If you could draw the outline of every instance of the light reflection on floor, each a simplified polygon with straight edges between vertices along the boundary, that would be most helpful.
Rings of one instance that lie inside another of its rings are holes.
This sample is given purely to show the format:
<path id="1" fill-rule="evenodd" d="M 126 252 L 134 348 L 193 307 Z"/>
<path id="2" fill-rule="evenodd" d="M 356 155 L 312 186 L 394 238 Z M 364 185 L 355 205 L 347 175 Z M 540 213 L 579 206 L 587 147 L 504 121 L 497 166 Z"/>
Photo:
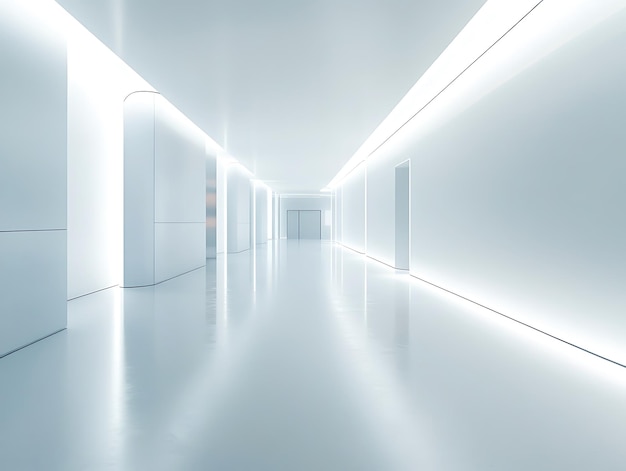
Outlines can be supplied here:
<path id="1" fill-rule="evenodd" d="M 0 360 L 0 469 L 15 470 L 356 470 L 626 470 L 626 371 L 527 329 L 357 254 L 325 242 L 284 241 L 213 261 L 207 267 L 151 288 L 108 290 L 69 302 L 69 330 Z"/>

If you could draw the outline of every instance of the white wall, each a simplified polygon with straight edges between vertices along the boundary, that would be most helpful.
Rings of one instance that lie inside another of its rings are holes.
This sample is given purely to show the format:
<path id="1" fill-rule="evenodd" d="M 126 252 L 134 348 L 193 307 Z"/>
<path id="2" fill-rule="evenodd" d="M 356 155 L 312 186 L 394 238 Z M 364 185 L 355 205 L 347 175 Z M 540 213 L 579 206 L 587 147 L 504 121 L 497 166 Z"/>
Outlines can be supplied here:
<path id="1" fill-rule="evenodd" d="M 159 94 L 146 92 L 130 95 L 125 102 L 124 217 L 124 286 L 142 286 L 161 282 L 204 265 L 206 258 L 206 152 L 204 135 Z"/>
<path id="2" fill-rule="evenodd" d="M 62 11 L 54 2 L 43 0 L 24 1 L 4 0 L 0 6 L 0 109 L 0 356 L 66 328 L 66 243 L 67 119 L 67 68 L 65 40 L 59 21 Z"/>
<path id="3" fill-rule="evenodd" d="M 599 17 L 589 13 L 577 16 L 576 32 L 571 19 L 555 16 L 548 22 L 545 35 L 526 24 L 524 32 L 491 50 L 468 76 L 458 81 L 436 100 L 428 112 L 412 121 L 368 160 L 367 253 L 386 262 L 393 259 L 393 167 L 411 158 L 412 274 L 443 287 L 615 361 L 626 363 L 626 299 L 623 288 L 626 281 L 626 226 L 620 217 L 626 178 L 624 116 L 626 105 L 626 63 L 622 57 L 626 46 L 626 12 L 622 11 L 594 27 Z M 349 224 L 348 204 L 344 203 L 344 229 L 359 225 Z M 440 122 L 424 131 L 429 116 L 435 116 Z M 342 186 L 343 191 L 356 185 L 348 179 Z M 587 2 L 592 13 L 594 5 L 608 4 Z M 568 28 L 567 34 L 557 35 L 561 28 Z M 520 64 L 511 60 L 522 56 Z"/>
<path id="4" fill-rule="evenodd" d="M 67 134 L 68 188 L 68 239 L 67 243 L 68 271 L 68 298 L 70 299 L 119 284 L 122 278 L 122 246 L 123 204 L 122 200 L 124 143 L 123 138 L 124 98 L 135 90 L 153 90 L 147 83 L 76 21 L 72 21 L 69 31 L 71 39 L 68 43 L 68 130 Z"/>
<path id="5" fill-rule="evenodd" d="M 331 239 L 332 216 L 331 198 L 330 195 L 311 196 L 291 195 L 280 195 L 280 238 L 287 238 L 287 211 L 292 210 L 317 210 L 321 211 L 321 239 L 326 240 Z"/>
<path id="6" fill-rule="evenodd" d="M 268 217 L 268 212 L 271 211 L 271 190 L 265 186 L 260 184 L 256 184 L 254 189 L 255 199 L 255 241 L 257 245 L 267 243 L 268 239 L 268 231 L 270 231 L 271 217 Z"/>
<path id="7" fill-rule="evenodd" d="M 395 266 L 395 166 L 401 163 L 402 156 L 393 156 L 383 159 L 372 159 L 368 161 L 367 168 L 368 189 L 367 194 L 367 240 L 368 244 L 367 251 L 368 255 L 388 265 Z"/>
<path id="8" fill-rule="evenodd" d="M 252 217 L 251 208 L 252 186 L 251 175 L 245 168 L 238 164 L 229 164 L 226 171 L 227 217 L 227 253 L 234 253 L 242 252 L 251 248 L 251 221 Z"/>
<path id="9" fill-rule="evenodd" d="M 206 261 L 206 152 L 204 134 L 162 96 L 155 94 L 155 282 L 160 282 L 205 265 Z"/>
<path id="10" fill-rule="evenodd" d="M 346 178 L 341 185 L 341 212 L 343 217 L 342 226 L 342 243 L 346 246 L 361 253 L 365 253 L 366 249 L 366 196 L 367 178 L 366 169 L 367 165 L 364 163 L 355 168 Z"/>
<path id="11" fill-rule="evenodd" d="M 342 228 L 343 224 L 343 214 L 342 210 L 343 206 L 343 200 L 342 195 L 343 191 L 341 185 L 333 190 L 332 196 L 333 204 L 332 202 L 333 214 L 333 228 L 334 228 L 332 236 L 333 240 L 340 243 L 343 243 L 343 232 Z"/>

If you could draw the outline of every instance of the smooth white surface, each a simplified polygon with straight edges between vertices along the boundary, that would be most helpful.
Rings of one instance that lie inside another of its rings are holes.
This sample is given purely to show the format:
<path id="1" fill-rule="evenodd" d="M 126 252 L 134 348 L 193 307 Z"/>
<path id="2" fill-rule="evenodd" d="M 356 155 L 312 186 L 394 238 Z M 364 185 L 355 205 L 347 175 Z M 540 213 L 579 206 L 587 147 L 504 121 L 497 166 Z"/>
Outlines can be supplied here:
<path id="1" fill-rule="evenodd" d="M 626 107 L 626 62 L 619 58 L 626 45 L 626 14 L 621 14 L 559 50 L 495 92 L 432 137 L 419 143 L 420 155 L 429 158 L 428 171 L 415 172 L 413 206 L 421 223 L 412 247 L 416 274 L 613 360 L 626 363 L 626 320 L 622 314 L 626 305 L 622 284 L 626 281 L 624 240 L 626 227 L 616 215 L 621 211 L 621 189 L 625 185 L 622 153 L 626 140 L 621 125 Z"/>
<path id="2" fill-rule="evenodd" d="M 205 243 L 206 231 L 204 223 L 155 223 L 154 227 L 155 249 L 155 284 L 205 265 L 206 261 L 206 247 Z"/>
<path id="3" fill-rule="evenodd" d="M 325 218 L 326 214 L 330 217 L 332 213 L 331 197 L 326 195 L 316 196 L 288 195 L 280 195 L 280 235 L 283 239 L 288 237 L 287 230 L 288 225 L 287 216 L 287 211 L 294 210 L 319 210 L 322 214 L 322 239 L 330 239 L 331 235 L 332 218 L 328 219 Z"/>
<path id="4" fill-rule="evenodd" d="M 26 3 L 16 0 L 3 0 L 0 7 L 0 231 L 66 229 L 67 133 L 67 69 L 66 46 L 61 24 L 56 23 L 60 8 L 51 1 L 35 0 Z"/>
<path id="5" fill-rule="evenodd" d="M 314 239 L 321 240 L 321 211 L 301 210 L 303 211 L 299 211 L 299 239 Z"/>
<path id="6" fill-rule="evenodd" d="M 254 190 L 255 200 L 255 242 L 257 245 L 267 243 L 268 239 L 268 226 L 271 225 L 271 219 L 268 218 L 268 208 L 271 204 L 271 195 L 266 187 L 259 184 L 255 186 Z"/>
<path id="7" fill-rule="evenodd" d="M 395 262 L 394 267 L 399 269 L 408 270 L 410 262 L 410 169 L 409 162 L 400 165 L 395 168 L 395 222 L 394 226 L 395 238 Z"/>
<path id="8" fill-rule="evenodd" d="M 67 319 L 66 298 L 67 289 L 66 276 L 66 230 L 53 231 L 0 232 L 0 331 L 0 356 L 31 343 L 46 336 L 65 328 Z"/>
<path id="9" fill-rule="evenodd" d="M 342 187 L 338 187 L 333 190 L 333 211 L 332 213 L 334 218 L 333 221 L 333 240 L 342 243 L 343 232 L 342 227 L 343 229 L 343 199 L 342 197 L 343 191 Z"/>
<path id="10" fill-rule="evenodd" d="M 157 283 L 202 266 L 206 263 L 206 171 L 207 161 L 204 135 L 177 110 L 161 96 L 155 96 L 154 136 L 154 206 L 154 279 Z"/>
<path id="11" fill-rule="evenodd" d="M 154 271 L 154 262 L 155 250 L 154 239 L 155 205 L 155 161 L 154 138 L 155 126 L 155 93 L 132 93 L 124 102 L 124 265 L 123 286 L 129 287 L 155 284 Z"/>
<path id="12" fill-rule="evenodd" d="M 366 164 L 361 164 L 347 176 L 342 185 L 342 207 L 341 211 L 343 216 L 342 221 L 342 243 L 348 247 L 359 252 L 364 253 L 366 249 L 366 216 L 367 212 L 366 203 L 366 171 Z"/>
<path id="13" fill-rule="evenodd" d="M 279 191 L 317 191 L 327 183 L 480 8 L 486 0 L 412 0 L 380 0 L 364 2 L 353 0 L 321 0 L 296 2 L 244 0 L 229 2 L 181 0 L 174 4 L 163 0 L 57 0 L 188 116 L 260 178 Z"/>
<path id="14" fill-rule="evenodd" d="M 30 2 L 6 0 L 0 3 L 0 327 L 0 356 L 64 328 L 66 324 L 67 277 L 66 273 L 67 185 L 67 59 L 60 7 L 51 1 L 37 0 Z"/>
<path id="15" fill-rule="evenodd" d="M 155 139 L 154 144 L 155 178 L 155 222 L 180 223 L 191 223 L 204 222 L 206 213 L 206 155 L 204 135 L 187 120 L 169 103 L 159 94 L 155 98 Z"/>
<path id="16" fill-rule="evenodd" d="M 624 6 L 623 0 L 606 0 L 598 1 L 582 0 L 565 4 L 560 0 L 543 3 L 509 33 L 451 86 L 374 154 L 368 161 L 367 222 L 367 254 L 390 265 L 394 265 L 394 235 L 389 229 L 393 225 L 394 203 L 393 195 L 394 167 L 408 158 L 430 166 L 430 157 L 422 154 L 420 141 L 487 95 L 540 59 Z M 490 1 L 475 17 L 409 93 L 405 102 L 398 105 L 393 114 L 409 113 L 413 102 L 418 105 L 414 111 L 419 110 L 419 103 L 426 103 L 437 90 L 435 86 L 440 78 L 459 69 L 449 68 L 459 59 L 465 57 L 461 63 L 473 55 L 478 56 L 497 36 L 492 35 L 497 31 L 484 28 L 486 21 L 500 29 L 499 18 L 510 24 L 533 5 L 527 2 L 519 2 L 512 6 L 499 1 Z M 491 130 L 482 129 L 477 132 L 489 139 Z M 414 231 L 420 231 L 420 219 L 416 216 Z M 534 103 L 536 99 L 532 93 L 524 94 Z M 503 140 L 508 138 L 506 133 L 495 136 Z M 503 116 L 511 114 L 511 109 L 503 110 Z M 520 127 L 515 133 L 524 133 Z M 445 173 L 440 178 L 448 178 Z"/>
<path id="17" fill-rule="evenodd" d="M 68 187 L 68 299 L 80 296 L 121 283 L 122 279 L 123 243 L 123 169 L 124 147 L 124 98 L 135 90 L 151 90 L 150 86 L 76 21 L 72 21 L 68 30 L 68 131 L 67 135 Z"/>
<path id="18" fill-rule="evenodd" d="M 412 153 L 405 152 L 398 155 L 385 153 L 384 158 L 378 158 L 370 159 L 367 163 L 368 190 L 367 195 L 367 225 L 368 255 L 391 266 L 395 266 L 395 214 L 396 210 L 395 203 L 395 168 L 408 158 L 414 157 Z"/>
<path id="19" fill-rule="evenodd" d="M 393 165 L 410 158 L 414 169 L 412 176 L 412 273 L 566 340 L 622 363 L 626 362 L 623 285 L 625 276 L 624 227 L 619 218 L 623 170 L 620 150 L 626 145 L 620 125 L 623 120 L 626 68 L 621 52 L 626 46 L 626 15 L 624 11 L 593 27 L 605 11 L 590 9 L 586 19 L 568 11 L 574 18 L 555 33 L 536 16 L 486 55 L 469 76 L 446 91 L 438 105 L 403 129 L 368 162 L 368 255 L 384 260 L 392 254 L 389 208 L 393 208 L 391 180 Z M 504 65 L 506 56 L 524 59 L 509 70 Z M 578 34 L 577 38 L 556 50 L 561 43 Z M 446 115 L 446 106 L 454 107 L 454 113 Z"/>
<path id="20" fill-rule="evenodd" d="M 227 249 L 228 253 L 237 253 L 251 248 L 251 234 L 252 210 L 251 206 L 252 190 L 252 183 L 250 179 L 250 175 L 239 165 L 234 164 L 228 166 L 226 177 L 227 179 L 226 189 L 227 195 Z"/>
<path id="21" fill-rule="evenodd" d="M 27 471 L 73 471 L 83 469 L 148 470 L 353 470 L 522 471 L 585 470 L 622 471 L 626 466 L 623 433 L 626 420 L 626 370 L 541 335 L 349 251 L 318 241 L 283 241 L 240 254 L 221 257 L 206 268 L 153 287 L 106 291 L 69 302 L 69 330 L 0 360 L 0 452 L 5 468 Z"/>
<path id="22" fill-rule="evenodd" d="M 287 239 L 299 239 L 299 226 L 300 210 L 287 210 Z"/>
<path id="23" fill-rule="evenodd" d="M 143 286 L 160 282 L 204 265 L 206 258 L 206 150 L 204 136 L 170 104 L 156 93 L 133 93 L 125 102 L 125 227 L 125 271 L 124 286 Z"/>

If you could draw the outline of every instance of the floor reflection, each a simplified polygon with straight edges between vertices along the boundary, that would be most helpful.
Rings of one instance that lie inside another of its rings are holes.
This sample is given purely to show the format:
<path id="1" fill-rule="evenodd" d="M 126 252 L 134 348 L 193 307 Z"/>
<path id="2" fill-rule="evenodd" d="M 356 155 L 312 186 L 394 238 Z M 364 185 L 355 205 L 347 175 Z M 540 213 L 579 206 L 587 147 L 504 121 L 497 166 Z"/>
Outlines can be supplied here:
<path id="1" fill-rule="evenodd" d="M 626 376 L 620 368 L 538 334 L 338 245 L 316 241 L 274 241 L 242 254 L 219 255 L 204 268 L 153 287 L 108 290 L 69 302 L 69 330 L 0 360 L 0 455 L 3 469 L 30 470 L 200 470 L 479 470 L 626 469 L 626 452 L 620 441 L 626 432 Z"/>

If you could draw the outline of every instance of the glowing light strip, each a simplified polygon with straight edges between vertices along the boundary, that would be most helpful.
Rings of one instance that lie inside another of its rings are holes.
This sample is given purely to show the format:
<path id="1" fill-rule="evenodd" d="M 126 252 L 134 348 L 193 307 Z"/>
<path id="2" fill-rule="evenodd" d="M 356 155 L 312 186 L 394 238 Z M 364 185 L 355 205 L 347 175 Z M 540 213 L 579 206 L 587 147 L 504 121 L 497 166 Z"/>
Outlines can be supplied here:
<path id="1" fill-rule="evenodd" d="M 483 81 L 483 89 L 487 88 L 486 82 L 492 82 L 491 88 L 510 78 L 529 64 L 542 57 L 617 11 L 624 8 L 624 0 L 525 0 L 513 3 L 502 0 L 489 0 L 371 135 L 330 182 L 326 187 L 333 188 L 340 184 L 355 167 L 375 154 L 376 150 L 400 129 L 419 114 L 437 98 L 439 119 L 443 119 L 457 108 L 450 100 L 439 100 L 439 95 L 453 83 Z M 486 61 L 489 74 L 482 70 L 480 74 L 474 71 L 479 61 L 482 69 Z M 498 56 L 498 71 L 494 71 L 492 58 Z M 506 37 L 506 48 L 498 46 Z M 497 55 L 491 49 L 497 44 L 499 50 Z M 484 55 L 489 51 L 490 60 L 484 60 Z M 471 97 L 463 96 L 464 101 L 471 102 Z M 428 128 L 428 124 L 424 122 L 420 126 Z"/>

